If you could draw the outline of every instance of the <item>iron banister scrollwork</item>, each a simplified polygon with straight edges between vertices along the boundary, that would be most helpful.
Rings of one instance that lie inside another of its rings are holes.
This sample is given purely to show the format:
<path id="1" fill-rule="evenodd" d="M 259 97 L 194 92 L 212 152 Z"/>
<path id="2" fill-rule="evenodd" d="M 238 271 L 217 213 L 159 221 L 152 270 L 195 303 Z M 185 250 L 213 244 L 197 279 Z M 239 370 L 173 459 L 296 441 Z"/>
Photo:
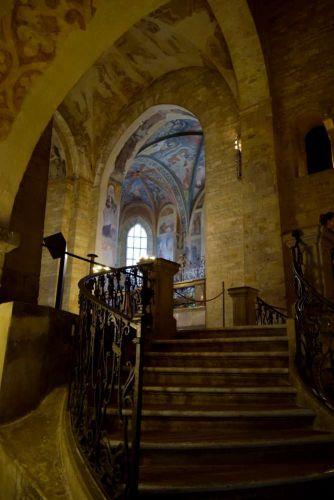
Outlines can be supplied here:
<path id="1" fill-rule="evenodd" d="M 115 269 L 84 278 L 79 282 L 80 296 L 80 326 L 74 337 L 75 369 L 70 391 L 69 404 L 73 431 L 78 445 L 96 479 L 109 498 L 135 498 L 138 484 L 142 373 L 142 343 L 149 320 L 149 307 L 152 294 L 147 268 L 140 269 L 134 266 L 130 268 Z M 129 439 L 128 414 L 132 414 L 132 440 Z"/>
<path id="2" fill-rule="evenodd" d="M 256 299 L 256 324 L 262 325 L 285 324 L 288 316 L 276 307 L 269 304 L 264 301 L 258 296 Z"/>
<path id="3" fill-rule="evenodd" d="M 322 401 L 329 409 L 334 410 L 334 304 L 320 294 L 306 281 L 301 272 L 301 267 L 294 262 L 293 268 L 296 292 L 296 301 L 295 305 L 296 315 L 295 321 L 296 325 L 296 354 L 295 358 L 298 369 L 304 381 L 311 389 L 318 399 Z"/>

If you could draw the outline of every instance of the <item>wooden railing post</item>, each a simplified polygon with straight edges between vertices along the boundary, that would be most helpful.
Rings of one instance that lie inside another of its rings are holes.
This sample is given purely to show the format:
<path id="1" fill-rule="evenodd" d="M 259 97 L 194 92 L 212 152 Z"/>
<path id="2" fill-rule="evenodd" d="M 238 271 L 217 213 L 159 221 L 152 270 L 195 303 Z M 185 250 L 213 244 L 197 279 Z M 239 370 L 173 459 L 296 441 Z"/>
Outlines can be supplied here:
<path id="1" fill-rule="evenodd" d="M 152 322 L 151 337 L 146 340 L 176 337 L 176 321 L 173 315 L 173 276 L 179 271 L 179 264 L 160 258 L 152 260 L 150 259 L 140 261 L 139 267 L 147 270 L 149 279 L 153 290 L 153 300 L 151 306 Z"/>
<path id="2" fill-rule="evenodd" d="M 253 288 L 248 286 L 241 286 L 239 287 L 229 288 L 228 292 L 233 302 L 233 325 L 236 326 L 251 325 L 256 324 L 256 298 L 258 294 L 259 290 Z"/>

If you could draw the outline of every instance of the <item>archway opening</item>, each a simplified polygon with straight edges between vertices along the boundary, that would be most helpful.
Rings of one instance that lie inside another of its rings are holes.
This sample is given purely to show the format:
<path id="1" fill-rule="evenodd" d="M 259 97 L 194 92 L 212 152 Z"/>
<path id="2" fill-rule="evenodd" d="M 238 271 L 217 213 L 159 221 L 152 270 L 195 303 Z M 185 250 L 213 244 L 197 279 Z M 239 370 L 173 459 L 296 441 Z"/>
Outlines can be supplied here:
<path id="1" fill-rule="evenodd" d="M 136 264 L 140 258 L 143 258 L 147 256 L 147 234 L 144 227 L 141 224 L 137 223 L 128 231 L 127 237 L 126 256 L 126 265 L 131 266 Z"/>
<path id="2" fill-rule="evenodd" d="M 138 119 L 138 127 L 131 127 L 132 131 L 128 137 L 123 138 L 123 143 L 115 160 L 115 168 L 108 180 L 107 193 L 113 192 L 114 213 L 118 215 L 114 220 L 114 228 L 110 228 L 107 235 L 103 221 L 100 236 L 102 249 L 106 261 L 110 262 L 112 256 L 116 265 L 123 266 L 129 264 L 127 253 L 129 229 L 140 219 L 148 235 L 147 254 L 181 263 L 182 269 L 195 269 L 203 266 L 205 252 L 204 239 L 204 216 L 205 160 L 204 139 L 201 124 L 193 114 L 183 108 L 165 105 L 151 108 L 144 118 Z M 107 195 L 102 220 L 106 219 L 108 195 Z M 122 182 L 120 178 L 120 172 L 124 172 Z"/>

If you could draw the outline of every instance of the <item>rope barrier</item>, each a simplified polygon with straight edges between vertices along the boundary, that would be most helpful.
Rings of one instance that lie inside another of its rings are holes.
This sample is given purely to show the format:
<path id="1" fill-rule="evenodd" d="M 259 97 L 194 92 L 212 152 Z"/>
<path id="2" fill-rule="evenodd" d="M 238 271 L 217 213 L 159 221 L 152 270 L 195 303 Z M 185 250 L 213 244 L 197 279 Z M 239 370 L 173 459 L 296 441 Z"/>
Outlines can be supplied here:
<path id="1" fill-rule="evenodd" d="M 210 302 L 217 299 L 218 298 L 223 295 L 224 291 L 224 290 L 221 292 L 216 296 L 210 299 L 202 300 L 190 299 L 190 298 L 183 295 L 175 290 L 174 293 L 175 293 L 181 297 L 189 301 L 189 302 L 200 303 L 205 303 Z"/>

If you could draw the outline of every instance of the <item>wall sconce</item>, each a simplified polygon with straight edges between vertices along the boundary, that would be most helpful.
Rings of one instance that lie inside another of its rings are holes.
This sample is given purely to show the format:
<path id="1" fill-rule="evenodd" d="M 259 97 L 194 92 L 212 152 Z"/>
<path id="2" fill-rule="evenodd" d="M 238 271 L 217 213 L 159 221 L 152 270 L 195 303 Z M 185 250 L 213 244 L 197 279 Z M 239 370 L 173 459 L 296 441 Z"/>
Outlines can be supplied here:
<path id="1" fill-rule="evenodd" d="M 241 144 L 241 139 L 239 135 L 235 137 L 234 145 L 235 153 L 235 157 L 236 173 L 237 179 L 241 179 L 242 175 L 242 160 L 241 149 L 242 151 Z"/>

